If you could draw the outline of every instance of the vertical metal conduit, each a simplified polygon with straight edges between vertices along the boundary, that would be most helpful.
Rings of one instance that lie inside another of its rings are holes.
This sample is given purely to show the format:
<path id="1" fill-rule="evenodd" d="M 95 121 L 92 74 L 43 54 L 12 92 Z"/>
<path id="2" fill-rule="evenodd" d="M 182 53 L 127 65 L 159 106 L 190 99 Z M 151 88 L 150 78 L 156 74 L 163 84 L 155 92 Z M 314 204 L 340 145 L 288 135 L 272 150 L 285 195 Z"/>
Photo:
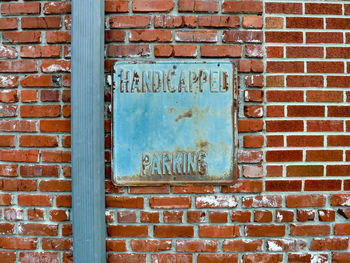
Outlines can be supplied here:
<path id="1" fill-rule="evenodd" d="M 105 244 L 106 234 L 104 180 L 105 176 L 104 163 L 104 0 L 72 0 L 72 73 L 71 77 L 72 83 L 71 95 L 72 103 L 71 113 L 72 117 L 72 163 L 73 239 L 73 255 L 75 263 L 106 262 L 106 251 Z"/>

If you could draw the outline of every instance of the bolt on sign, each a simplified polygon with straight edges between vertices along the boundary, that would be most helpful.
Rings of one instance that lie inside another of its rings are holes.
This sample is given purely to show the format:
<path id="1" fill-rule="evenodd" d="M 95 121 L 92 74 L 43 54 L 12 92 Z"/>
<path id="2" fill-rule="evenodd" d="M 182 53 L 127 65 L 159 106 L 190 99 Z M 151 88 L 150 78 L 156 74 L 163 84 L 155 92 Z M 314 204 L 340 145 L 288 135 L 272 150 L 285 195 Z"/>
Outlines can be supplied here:
<path id="1" fill-rule="evenodd" d="M 137 62 L 118 62 L 114 65 L 113 80 L 113 116 L 112 129 L 113 141 L 112 160 L 113 182 L 117 185 L 154 185 L 169 184 L 173 185 L 206 183 L 211 184 L 233 183 L 236 177 L 237 141 L 237 99 L 236 68 L 232 62 L 228 61 L 209 62 L 197 61 L 186 62 L 174 61 L 139 61 Z"/>

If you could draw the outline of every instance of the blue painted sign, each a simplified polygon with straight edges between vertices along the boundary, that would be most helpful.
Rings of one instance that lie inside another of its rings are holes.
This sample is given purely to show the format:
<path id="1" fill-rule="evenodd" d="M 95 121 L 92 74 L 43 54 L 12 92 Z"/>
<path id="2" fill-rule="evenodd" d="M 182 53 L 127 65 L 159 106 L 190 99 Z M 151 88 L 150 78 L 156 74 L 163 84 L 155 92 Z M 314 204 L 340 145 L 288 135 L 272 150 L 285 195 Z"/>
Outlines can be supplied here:
<path id="1" fill-rule="evenodd" d="M 235 67 L 230 61 L 210 62 L 195 61 L 188 62 L 172 61 L 142 62 L 118 62 L 114 65 L 113 82 L 113 106 L 112 139 L 113 144 L 112 159 L 113 182 L 118 185 L 147 185 L 209 183 L 213 184 L 232 183 L 236 176 L 236 96 L 237 92 Z"/>

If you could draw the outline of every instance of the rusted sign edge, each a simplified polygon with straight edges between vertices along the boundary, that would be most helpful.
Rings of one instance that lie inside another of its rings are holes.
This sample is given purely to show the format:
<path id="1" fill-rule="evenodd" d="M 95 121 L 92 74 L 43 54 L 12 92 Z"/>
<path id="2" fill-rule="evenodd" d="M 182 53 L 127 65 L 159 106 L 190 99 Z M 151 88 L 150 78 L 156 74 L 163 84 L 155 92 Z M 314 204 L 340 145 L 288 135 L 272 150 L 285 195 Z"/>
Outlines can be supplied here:
<path id="1" fill-rule="evenodd" d="M 158 61 L 150 60 L 120 60 L 113 64 L 111 73 L 112 77 L 112 81 L 111 92 L 112 96 L 111 103 L 111 181 L 116 186 L 155 186 L 168 185 L 179 186 L 202 185 L 226 185 L 233 184 L 237 181 L 238 173 L 237 157 L 238 151 L 238 88 L 237 63 L 233 60 L 222 60 L 218 61 L 208 60 L 207 61 L 199 60 L 184 61 L 176 60 L 169 61 L 163 60 Z M 171 64 L 178 63 L 188 64 L 195 63 L 201 63 L 206 64 L 226 62 L 224 63 L 231 63 L 233 75 L 233 100 L 231 108 L 232 116 L 232 124 L 233 148 L 232 165 L 230 168 L 230 174 L 232 174 L 232 180 L 219 180 L 215 181 L 209 180 L 195 181 L 197 180 L 189 181 L 141 181 L 117 181 L 114 172 L 114 160 L 113 156 L 115 144 L 113 139 L 114 129 L 114 95 L 116 87 L 115 79 L 115 64 L 135 64 L 142 63 L 155 64 L 158 62 L 167 63 Z"/>

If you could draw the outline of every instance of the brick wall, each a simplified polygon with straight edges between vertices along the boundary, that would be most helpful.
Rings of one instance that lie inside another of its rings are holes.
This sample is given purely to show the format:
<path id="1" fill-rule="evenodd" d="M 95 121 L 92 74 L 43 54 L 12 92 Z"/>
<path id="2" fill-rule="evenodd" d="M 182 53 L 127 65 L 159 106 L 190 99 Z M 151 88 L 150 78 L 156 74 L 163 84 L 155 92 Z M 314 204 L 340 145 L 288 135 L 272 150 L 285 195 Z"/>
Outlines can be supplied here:
<path id="1" fill-rule="evenodd" d="M 350 1 L 287 1 L 151 0 L 145 1 L 107 0 L 106 7 L 106 79 L 114 61 L 127 59 L 184 60 L 199 59 L 208 60 L 233 59 L 238 65 L 240 92 L 239 125 L 239 178 L 236 184 L 228 186 L 156 187 L 114 187 L 110 180 L 110 113 L 107 107 L 111 100 L 110 89 L 106 83 L 105 89 L 106 111 L 106 219 L 108 223 L 108 262 L 350 262 L 349 244 L 350 224 L 350 182 L 349 177 L 350 143 L 349 137 L 350 125 L 349 87 L 350 29 Z M 16 1 L 0 0 L 0 24 L 1 36 L 0 57 L 0 217 L 0 262 L 72 262 L 70 155 L 70 1 Z"/>

